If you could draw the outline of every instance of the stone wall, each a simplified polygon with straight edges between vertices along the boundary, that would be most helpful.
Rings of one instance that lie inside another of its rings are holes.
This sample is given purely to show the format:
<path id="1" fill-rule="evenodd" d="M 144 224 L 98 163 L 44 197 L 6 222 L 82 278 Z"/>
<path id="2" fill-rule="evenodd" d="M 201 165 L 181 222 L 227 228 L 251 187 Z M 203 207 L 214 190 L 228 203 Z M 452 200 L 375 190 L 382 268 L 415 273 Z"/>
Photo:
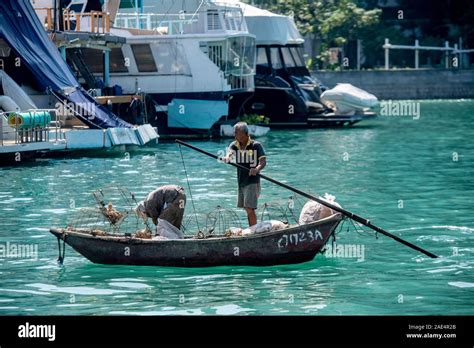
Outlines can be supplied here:
<path id="1" fill-rule="evenodd" d="M 312 75 L 329 87 L 333 87 L 338 83 L 350 83 L 375 95 L 380 99 L 447 99 L 474 98 L 474 70 L 391 70 L 387 71 L 382 70 L 378 71 L 313 71 Z"/>

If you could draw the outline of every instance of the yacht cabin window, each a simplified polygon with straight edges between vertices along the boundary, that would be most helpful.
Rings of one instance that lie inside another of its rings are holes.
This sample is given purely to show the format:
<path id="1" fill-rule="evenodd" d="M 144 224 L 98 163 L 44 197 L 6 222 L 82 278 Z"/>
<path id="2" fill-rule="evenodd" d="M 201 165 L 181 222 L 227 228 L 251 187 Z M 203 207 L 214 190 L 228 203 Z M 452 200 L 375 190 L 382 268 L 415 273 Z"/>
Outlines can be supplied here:
<path id="1" fill-rule="evenodd" d="M 268 67 L 270 66 L 267 55 L 265 47 L 258 47 L 257 54 L 257 65 L 261 66 Z"/>
<path id="2" fill-rule="evenodd" d="M 219 12 L 216 10 L 212 9 L 207 11 L 207 30 L 209 31 L 218 30 L 222 30 L 222 25 L 220 19 Z"/>
<path id="3" fill-rule="evenodd" d="M 86 64 L 93 73 L 98 74 L 103 74 L 104 68 L 103 52 L 102 50 L 87 48 L 81 48 L 84 60 Z M 125 59 L 123 54 L 121 48 L 112 48 L 110 52 L 110 73 L 128 73 L 128 69 L 125 65 Z M 68 50 L 68 54 L 75 54 L 70 50 Z"/>
<path id="4" fill-rule="evenodd" d="M 290 48 L 288 47 L 282 47 L 281 50 L 284 62 L 286 68 L 289 68 L 296 67 L 296 64 L 290 51 Z"/>
<path id="5" fill-rule="evenodd" d="M 139 72 L 157 72 L 157 69 L 153 55 L 149 44 L 132 44 L 131 46 L 137 66 Z"/>
<path id="6" fill-rule="evenodd" d="M 276 70 L 283 68 L 279 50 L 279 47 L 271 47 L 270 50 L 271 54 L 271 58 L 272 68 Z"/>
<path id="7" fill-rule="evenodd" d="M 298 67 L 304 67 L 305 65 L 305 63 L 302 54 L 302 48 L 300 47 L 291 46 L 290 49 L 293 57 Z"/>
<path id="8" fill-rule="evenodd" d="M 152 44 L 152 48 L 154 53 L 157 58 L 158 74 L 163 75 L 186 75 L 191 76 L 191 71 L 187 60 L 182 45 L 175 42 L 161 42 Z"/>

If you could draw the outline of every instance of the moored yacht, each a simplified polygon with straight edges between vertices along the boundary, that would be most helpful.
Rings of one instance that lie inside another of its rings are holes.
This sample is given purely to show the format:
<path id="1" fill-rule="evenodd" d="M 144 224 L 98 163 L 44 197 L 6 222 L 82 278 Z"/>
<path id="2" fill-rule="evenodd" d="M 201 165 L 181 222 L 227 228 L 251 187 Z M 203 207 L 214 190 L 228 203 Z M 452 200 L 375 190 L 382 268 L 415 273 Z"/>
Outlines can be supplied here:
<path id="1" fill-rule="evenodd" d="M 255 92 L 252 97 L 244 101 L 241 107 L 245 113 L 263 115 L 269 118 L 271 127 L 320 127 L 350 125 L 376 116 L 369 109 L 377 104 L 376 97 L 351 85 L 343 84 L 333 89 L 325 92 L 326 88 L 323 84 L 311 75 L 305 64 L 303 53 L 304 40 L 298 31 L 292 18 L 255 7 L 236 0 L 229 0 L 242 8 L 249 32 L 256 35 L 257 55 L 255 85 Z"/>
<path id="2" fill-rule="evenodd" d="M 54 45 L 29 0 L 3 0 L 0 5 L 0 158 L 19 163 L 27 157 L 35 158 L 40 155 L 60 152 L 89 149 L 105 149 L 117 146 L 123 147 L 128 146 L 143 145 L 158 138 L 156 131 L 148 124 L 136 127 L 122 120 L 92 98 L 90 94 L 82 88 Z M 67 121 L 77 122 L 77 124 L 66 124 Z"/>
<path id="3" fill-rule="evenodd" d="M 111 106 L 112 110 L 123 119 L 133 124 L 147 122 L 159 128 L 160 135 L 189 135 L 208 136 L 219 132 L 219 123 L 229 118 L 229 104 L 243 95 L 247 97 L 254 91 L 255 59 L 255 36 L 249 34 L 241 8 L 237 5 L 218 2 L 194 0 L 180 1 L 165 0 L 153 2 L 153 6 L 146 7 L 146 13 L 139 13 L 134 9 L 120 9 L 118 1 L 110 0 L 105 2 L 103 10 L 110 14 L 111 24 L 108 34 L 118 39 L 114 45 L 108 47 L 109 66 L 105 66 L 103 57 L 104 51 L 93 46 L 69 47 L 65 55 L 85 84 L 88 71 L 93 75 L 92 84 L 108 69 L 106 85 L 114 87 L 114 94 L 137 95 L 143 103 L 136 103 L 134 111 L 129 99 L 124 103 Z M 91 23 L 84 12 L 75 13 L 73 20 L 80 24 L 80 31 L 92 32 Z M 79 69 L 82 62 L 88 69 Z M 85 0 L 76 0 L 76 2 L 89 3 Z M 82 11 L 86 7 L 81 7 L 77 10 Z"/>

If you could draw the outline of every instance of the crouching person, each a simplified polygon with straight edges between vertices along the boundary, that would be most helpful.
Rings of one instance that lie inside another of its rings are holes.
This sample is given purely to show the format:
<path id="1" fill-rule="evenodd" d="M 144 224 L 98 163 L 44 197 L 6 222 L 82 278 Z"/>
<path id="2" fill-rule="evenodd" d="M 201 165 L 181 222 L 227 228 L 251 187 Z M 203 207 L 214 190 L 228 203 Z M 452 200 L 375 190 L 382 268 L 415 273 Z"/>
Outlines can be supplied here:
<path id="1" fill-rule="evenodd" d="M 182 187 L 175 185 L 167 185 L 159 187 L 150 193 L 149 193 L 145 200 L 140 202 L 135 210 L 144 218 L 151 218 L 154 224 L 158 226 L 159 220 L 164 220 L 168 222 L 179 230 L 181 226 L 184 214 L 186 200 L 186 196 Z"/>

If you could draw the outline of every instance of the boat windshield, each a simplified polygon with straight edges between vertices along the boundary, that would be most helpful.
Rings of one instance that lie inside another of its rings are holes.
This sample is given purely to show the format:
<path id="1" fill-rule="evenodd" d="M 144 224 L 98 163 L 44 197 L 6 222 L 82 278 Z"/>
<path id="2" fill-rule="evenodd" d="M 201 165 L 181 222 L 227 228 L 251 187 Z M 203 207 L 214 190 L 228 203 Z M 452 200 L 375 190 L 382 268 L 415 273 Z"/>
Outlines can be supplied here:
<path id="1" fill-rule="evenodd" d="M 305 63 L 303 58 L 302 51 L 303 48 L 300 46 L 280 46 L 278 47 L 270 47 L 270 53 L 271 67 L 275 70 L 286 68 L 296 68 L 305 67 Z M 266 47 L 264 46 L 259 46 L 257 54 L 257 65 L 261 67 L 269 67 L 270 63 L 267 56 Z"/>
<path id="2" fill-rule="evenodd" d="M 255 63 L 256 59 L 255 54 L 255 39 L 249 36 L 236 36 L 220 41 L 215 41 L 201 42 L 200 46 L 203 51 L 207 51 L 209 58 L 228 76 L 247 76 L 254 75 L 255 71 Z"/>
<path id="3" fill-rule="evenodd" d="M 304 61 L 303 54 L 303 47 L 301 46 L 291 46 L 293 47 L 289 47 L 289 49 L 295 61 L 296 66 L 299 67 L 304 67 L 306 66 Z"/>
<path id="4" fill-rule="evenodd" d="M 271 60 L 273 69 L 277 70 L 283 68 L 282 59 L 281 59 L 279 47 L 271 47 L 270 50 Z"/>
<path id="5" fill-rule="evenodd" d="M 271 66 L 270 65 L 270 63 L 269 63 L 265 47 L 258 47 L 257 50 L 257 65 L 267 67 Z"/>
<path id="6" fill-rule="evenodd" d="M 290 48 L 288 47 L 282 47 L 281 50 L 284 63 L 287 68 L 289 68 L 296 67 L 296 63 L 290 51 Z"/>
<path id="7" fill-rule="evenodd" d="M 255 39 L 251 37 L 242 36 L 240 37 L 233 37 L 228 39 L 229 57 L 227 63 L 227 70 L 231 75 L 240 76 L 244 76 L 253 74 L 255 70 Z"/>
<path id="8" fill-rule="evenodd" d="M 304 60 L 301 53 L 302 49 L 302 47 L 292 46 L 283 46 L 285 47 L 281 47 L 281 55 L 283 59 L 283 62 L 286 68 L 305 67 Z"/>

